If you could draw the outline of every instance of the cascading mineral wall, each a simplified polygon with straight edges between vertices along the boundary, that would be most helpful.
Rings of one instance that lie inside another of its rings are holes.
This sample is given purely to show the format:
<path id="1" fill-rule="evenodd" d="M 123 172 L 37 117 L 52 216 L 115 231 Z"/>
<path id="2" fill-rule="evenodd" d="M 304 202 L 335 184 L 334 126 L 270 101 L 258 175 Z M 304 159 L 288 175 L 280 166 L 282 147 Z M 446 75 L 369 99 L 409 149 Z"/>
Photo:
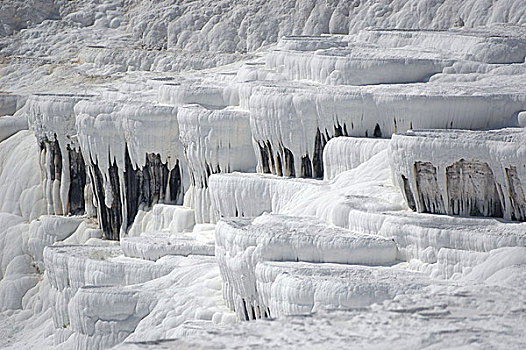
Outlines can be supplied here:
<path id="1" fill-rule="evenodd" d="M 97 203 L 99 221 L 107 238 L 116 239 L 131 225 L 139 209 L 150 209 L 154 203 L 169 203 L 178 204 L 182 203 L 184 193 L 187 188 L 186 166 L 180 141 L 176 107 L 160 106 L 143 103 L 120 103 L 93 101 L 85 101 L 75 105 L 76 121 L 80 146 L 88 162 L 92 185 Z"/>
<path id="2" fill-rule="evenodd" d="M 229 173 L 235 171 L 242 171 L 249 172 L 255 169 L 256 163 L 252 143 L 248 112 L 230 108 L 218 109 L 207 109 L 198 105 L 189 105 L 179 108 L 177 117 L 180 129 L 180 140 L 183 145 L 191 181 L 189 205 L 196 210 L 196 219 L 197 223 L 214 222 L 218 219 L 211 205 L 209 190 L 209 175 L 220 173 Z"/>
<path id="3" fill-rule="evenodd" d="M 526 221 L 526 163 L 526 132 L 522 129 L 502 129 L 484 132 L 452 130 L 413 131 L 393 136 L 390 147 L 393 175 L 403 192 L 409 207 L 419 212 L 468 216 L 485 216 L 500 217 L 510 220 Z"/>
<path id="4" fill-rule="evenodd" d="M 522 93 L 515 91 L 504 91 L 497 93 L 475 86 L 453 86 L 445 91 L 444 86 L 403 84 L 395 86 L 383 85 L 360 87 L 346 87 L 330 88 L 323 86 L 300 86 L 293 83 L 281 84 L 270 83 L 241 90 L 241 100 L 246 102 L 251 114 L 251 128 L 255 143 L 261 151 L 258 155 L 258 170 L 284 176 L 315 177 L 323 177 L 323 165 L 322 156 L 323 148 L 329 139 L 339 136 L 389 137 L 394 133 L 416 128 L 431 128 L 480 129 L 504 127 L 512 123 L 514 116 L 526 106 L 526 97 Z"/>
<path id="5" fill-rule="evenodd" d="M 86 205 L 84 195 L 86 180 L 86 172 L 84 159 L 79 147 L 76 135 L 74 107 L 77 102 L 93 97 L 88 95 L 54 94 L 35 94 L 27 100 L 27 112 L 30 128 L 35 134 L 40 147 L 41 170 L 44 186 L 44 195 L 48 214 L 67 215 L 67 214 L 80 215 L 85 213 Z"/>
<path id="6" fill-rule="evenodd" d="M 223 294 L 228 306 L 236 311 L 240 319 L 246 320 L 277 315 L 269 307 L 271 301 L 266 294 L 256 287 L 256 271 L 258 264 L 267 261 L 281 261 L 296 262 L 301 261 L 317 263 L 366 264 L 385 264 L 394 262 L 397 257 L 397 249 L 394 241 L 377 236 L 362 234 L 340 228 L 328 226 L 323 222 L 313 218 L 278 215 L 265 215 L 255 218 L 247 218 L 227 219 L 220 221 L 216 227 L 216 255 L 224 282 L 223 287 Z"/>

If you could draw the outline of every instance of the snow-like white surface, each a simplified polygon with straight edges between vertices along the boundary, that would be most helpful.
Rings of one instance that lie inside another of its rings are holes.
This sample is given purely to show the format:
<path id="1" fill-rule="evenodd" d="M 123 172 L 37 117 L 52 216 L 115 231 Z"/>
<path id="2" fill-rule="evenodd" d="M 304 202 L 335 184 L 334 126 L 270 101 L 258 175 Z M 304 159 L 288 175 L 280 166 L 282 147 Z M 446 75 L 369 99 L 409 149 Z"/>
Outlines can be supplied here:
<path id="1" fill-rule="evenodd" d="M 10 116 L 2 116 L 0 119 L 0 142 L 4 140 L 18 132 L 18 131 L 27 129 L 28 127 L 27 119 L 18 117 Z"/>
<path id="2" fill-rule="evenodd" d="M 155 261 L 164 256 L 169 255 L 179 255 L 183 256 L 194 255 L 214 255 L 214 225 L 208 224 L 195 224 L 195 211 L 187 207 L 156 204 L 150 212 L 139 212 L 128 234 L 128 237 L 122 237 L 120 243 L 122 250 L 126 256 Z"/>
<path id="3" fill-rule="evenodd" d="M 258 291 L 264 304 L 268 306 L 271 315 L 277 318 L 290 315 L 307 315 L 324 310 L 353 309 L 361 308 L 409 293 L 414 293 L 433 282 L 427 280 L 427 276 L 394 267 L 371 267 L 361 266 L 305 263 L 301 262 L 294 264 L 273 262 L 258 264 L 255 269 Z"/>
<path id="4" fill-rule="evenodd" d="M 178 119 L 180 130 L 180 139 L 184 149 L 192 185 L 188 194 L 192 199 L 188 200 L 195 209 L 197 223 L 210 222 L 215 222 L 217 219 L 211 206 L 208 189 L 209 175 L 217 173 L 229 173 L 235 171 L 243 171 L 247 172 L 254 171 L 256 164 L 252 143 L 248 113 L 227 108 L 223 109 L 207 109 L 198 105 L 188 105 L 178 109 Z"/>
<path id="5" fill-rule="evenodd" d="M 256 347 L 267 348 L 388 347 L 401 348 L 524 347 L 526 227 L 522 221 L 525 208 L 524 191 L 523 131 L 511 127 L 525 127 L 526 7 L 523 0 L 489 1 L 482 0 L 302 1 L 172 1 L 122 1 L 6 0 L 0 4 L 0 311 L 0 347 L 14 349 L 103 349 L 125 341 L 141 342 L 122 347 L 225 348 Z M 464 215 L 491 214 L 505 219 L 425 214 L 411 211 L 406 189 L 417 186 L 425 206 L 446 195 L 475 210 L 452 211 Z M 69 213 L 68 204 L 84 201 L 85 216 L 44 215 Z M 276 315 L 276 320 L 235 323 L 239 319 L 262 318 Z M 479 131 L 416 131 L 421 128 L 466 129 Z M 426 163 L 435 164 L 440 186 L 434 186 L 431 168 Z M 68 169 L 69 154 L 79 166 Z M 83 181 L 82 154 L 86 167 L 86 186 Z M 505 214 L 498 213 L 497 197 Z"/>
<path id="6" fill-rule="evenodd" d="M 273 175 L 232 173 L 230 174 L 218 174 L 210 176 L 209 185 L 209 191 L 212 203 L 212 207 L 217 211 L 217 217 L 251 217 L 258 216 L 265 212 L 279 211 L 281 207 L 290 201 L 298 192 L 313 187 L 317 188 L 320 185 L 311 180 L 297 179 L 287 179 Z"/>
<path id="7" fill-rule="evenodd" d="M 447 52 L 450 57 L 454 56 L 468 60 L 490 63 L 523 63 L 526 55 L 525 44 L 522 27 L 503 27 L 496 26 L 487 29 L 467 30 L 461 28 L 444 31 L 400 30 L 386 30 L 378 29 L 364 30 L 357 36 L 357 40 L 362 40 L 375 42 L 381 47 L 397 47 L 414 46 L 424 50 Z"/>
<path id="8" fill-rule="evenodd" d="M 194 255 L 204 255 L 213 256 L 215 249 L 213 237 L 209 234 L 214 231 L 208 231 L 207 234 L 173 234 L 161 232 L 147 232 L 138 237 L 125 237 L 121 239 L 121 246 L 126 256 L 155 261 L 164 256 L 169 255 L 179 255 L 183 256 Z"/>
<path id="9" fill-rule="evenodd" d="M 129 236 L 137 236 L 144 232 L 157 231 L 162 231 L 176 233 L 191 232 L 195 224 L 195 217 L 194 210 L 188 207 L 171 205 L 155 204 L 150 212 L 139 212 L 132 226 L 129 231 Z"/>
<path id="10" fill-rule="evenodd" d="M 461 19 L 464 24 L 469 27 L 487 25 L 494 23 L 515 23 L 524 24 L 526 12 L 520 0 L 491 3 L 478 0 L 461 1 L 457 0 L 436 0 L 423 2 L 416 0 L 396 0 L 384 3 L 371 0 L 350 3 L 343 0 L 330 2 L 294 1 L 285 5 L 278 1 L 259 1 L 249 4 L 240 4 L 226 0 L 218 1 L 207 1 L 196 6 L 194 2 L 182 2 L 177 9 L 165 9 L 171 1 L 165 0 L 153 4 L 146 1 L 137 2 L 138 6 L 131 10 L 131 26 L 146 46 L 157 48 L 161 47 L 180 48 L 197 51 L 250 51 L 273 42 L 285 35 L 319 35 L 323 33 L 340 34 L 355 33 L 366 27 L 399 28 L 415 28 L 448 29 Z"/>
<path id="11" fill-rule="evenodd" d="M 216 254 L 224 281 L 223 293 L 229 306 L 236 310 L 241 319 L 261 318 L 265 310 L 267 317 L 281 314 L 266 311 L 271 300 L 265 300 L 265 292 L 256 286 L 257 264 L 264 261 L 288 261 L 329 262 L 347 264 L 383 264 L 395 262 L 397 255 L 397 251 L 394 241 L 378 237 L 360 234 L 334 227 L 328 227 L 317 219 L 272 215 L 264 215 L 253 219 L 235 219 L 220 221 L 216 228 Z"/>
<path id="12" fill-rule="evenodd" d="M 39 152 L 34 135 L 29 131 L 21 131 L 0 143 L 0 212 L 5 212 L 15 214 L 23 217 L 27 220 L 32 220 L 37 218 L 42 212 L 42 187 L 40 181 L 39 160 Z"/>
<path id="13" fill-rule="evenodd" d="M 325 181 L 306 179 L 288 179 L 271 175 L 241 174 L 237 173 L 222 175 L 215 175 L 211 177 L 210 186 L 214 206 L 221 217 L 244 217 L 258 216 L 265 212 L 274 212 L 296 216 L 315 216 L 338 226 L 348 228 L 363 220 L 368 223 L 374 224 L 375 219 L 369 220 L 364 216 L 380 212 L 402 210 L 406 208 L 402 195 L 397 187 L 392 183 L 387 150 L 383 150 L 364 163 L 353 169 L 342 173 L 333 179 Z"/>
<path id="14" fill-rule="evenodd" d="M 66 345 L 84 348 L 107 348 L 124 340 L 145 341 L 168 337 L 187 321 L 200 320 L 215 324 L 230 323 L 235 321 L 221 299 L 220 288 L 221 283 L 217 265 L 213 259 L 202 257 L 189 257 L 187 258 L 166 258 L 158 263 L 169 267 L 171 272 L 165 276 L 148 282 L 121 287 L 92 286 L 80 288 L 71 300 L 69 311 L 71 318 L 72 339 L 68 339 Z M 95 305 L 86 309 L 85 305 Z"/>
<path id="15" fill-rule="evenodd" d="M 283 46 L 296 46 L 291 50 L 284 49 L 272 51 L 267 55 L 267 67 L 274 68 L 291 80 L 310 80 L 328 84 L 343 85 L 367 85 L 385 83 L 403 83 L 424 81 L 431 75 L 441 72 L 444 68 L 453 64 L 454 60 L 445 57 L 431 52 L 421 52 L 409 50 L 388 50 L 367 46 L 361 47 L 351 42 L 348 47 L 339 46 L 327 48 L 323 48 L 307 43 L 301 43 L 310 41 L 312 37 L 285 37 L 281 41 L 300 41 L 294 45 L 287 44 Z M 310 53 L 307 49 L 310 45 L 313 49 Z M 315 42 L 320 39 L 315 37 Z"/>
<path id="16" fill-rule="evenodd" d="M 203 349 L 212 343 L 221 348 L 254 347 L 265 349 L 284 348 L 297 349 L 347 348 L 351 342 L 354 346 L 366 349 L 389 348 L 421 348 L 430 347 L 447 348 L 464 347 L 521 348 L 524 344 L 524 336 L 522 331 L 523 319 L 520 315 L 523 304 L 524 293 L 518 289 L 509 289 L 507 285 L 492 285 L 469 284 L 465 285 L 454 285 L 430 286 L 422 289 L 420 293 L 401 295 L 393 300 L 387 300 L 369 307 L 344 312 L 335 310 L 317 313 L 309 316 L 292 316 L 271 320 L 258 320 L 225 327 L 209 328 L 198 325 L 190 326 L 186 336 L 157 343 L 136 343 L 119 345 L 116 349 L 131 349 L 135 350 L 154 349 L 160 346 L 167 349 Z M 517 270 L 513 276 L 520 279 L 524 274 Z M 517 305 L 510 309 L 509 303 Z"/>
<path id="17" fill-rule="evenodd" d="M 122 251 L 119 247 L 88 246 L 84 245 L 74 246 L 63 246 L 47 247 L 44 251 L 44 261 L 46 268 L 46 275 L 50 282 L 54 325 L 57 330 L 55 340 L 56 344 L 68 341 L 73 341 L 78 344 L 83 341 L 87 342 L 84 347 L 89 348 L 99 341 L 96 336 L 84 341 L 77 333 L 84 333 L 82 328 L 78 329 L 78 325 L 73 323 L 78 316 L 74 307 L 78 301 L 75 297 L 77 292 L 84 286 L 129 285 L 144 282 L 167 274 L 172 270 L 171 266 L 152 263 L 147 261 L 122 257 Z M 73 340 L 67 339 L 73 335 Z M 107 341 L 111 346 L 111 341 Z"/>
<path id="18" fill-rule="evenodd" d="M 342 172 L 355 168 L 389 146 L 390 140 L 386 139 L 354 138 L 352 137 L 338 137 L 328 141 L 323 152 L 324 178 L 326 180 L 332 179 Z"/>

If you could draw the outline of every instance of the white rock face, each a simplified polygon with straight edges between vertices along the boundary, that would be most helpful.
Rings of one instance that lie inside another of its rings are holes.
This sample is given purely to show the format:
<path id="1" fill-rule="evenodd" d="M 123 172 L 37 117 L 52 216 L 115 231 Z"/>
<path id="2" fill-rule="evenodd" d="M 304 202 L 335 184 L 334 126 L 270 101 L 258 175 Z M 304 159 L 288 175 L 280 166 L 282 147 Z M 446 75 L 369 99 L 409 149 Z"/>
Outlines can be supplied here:
<path id="1" fill-rule="evenodd" d="M 265 212 L 278 211 L 295 196 L 298 192 L 319 187 L 319 185 L 313 181 L 305 179 L 288 179 L 272 175 L 231 173 L 233 174 L 227 174 L 211 175 L 209 183 L 209 189 L 213 208 L 217 211 L 216 217 L 253 217 L 261 215 Z"/>
<path id="2" fill-rule="evenodd" d="M 42 212 L 42 188 L 40 180 L 39 163 L 39 152 L 34 135 L 29 131 L 21 131 L 0 143 L 2 146 L 0 149 L 0 212 L 9 213 L 21 216 L 27 220 L 32 220 L 37 218 Z"/>
<path id="3" fill-rule="evenodd" d="M 338 228 L 332 228 L 314 219 L 273 215 L 264 215 L 254 219 L 235 219 L 220 221 L 216 228 L 216 254 L 224 281 L 223 294 L 229 306 L 237 311 L 239 317 L 245 320 L 280 315 L 280 312 L 272 313 L 271 301 L 265 294 L 266 290 L 261 291 L 256 285 L 256 271 L 260 262 L 267 261 L 288 261 L 329 262 L 347 264 L 384 264 L 394 262 L 397 256 L 397 251 L 394 242 L 383 238 L 359 234 Z"/>
<path id="4" fill-rule="evenodd" d="M 397 47 L 414 46 L 422 49 L 443 52 L 447 52 L 450 57 L 455 56 L 467 60 L 496 64 L 501 63 L 523 63 L 526 53 L 522 27 L 502 27 L 497 26 L 489 28 L 480 28 L 475 30 L 453 29 L 446 31 L 397 30 L 384 30 L 380 29 L 364 30 L 357 36 L 358 40 L 373 41 L 381 47 L 393 48 Z M 505 31 L 508 35 L 502 35 Z"/>
<path id="5" fill-rule="evenodd" d="M 458 22 L 469 27 L 487 25 L 494 23 L 511 23 L 524 24 L 526 13 L 519 0 L 490 4 L 476 0 L 464 1 L 455 0 L 422 2 L 415 0 L 407 1 L 397 0 L 387 3 L 381 3 L 367 0 L 358 2 L 337 1 L 326 3 L 293 1 L 284 5 L 277 1 L 256 2 L 247 6 L 227 1 L 208 1 L 197 6 L 191 2 L 183 2 L 179 7 L 162 11 L 170 1 L 164 1 L 153 4 L 143 1 L 137 1 L 138 6 L 133 9 L 131 25 L 144 44 L 150 47 L 157 47 L 181 48 L 198 51 L 250 51 L 273 42 L 285 35 L 319 35 L 323 33 L 338 34 L 355 33 L 366 27 L 448 29 Z"/>
<path id="6" fill-rule="evenodd" d="M 80 302 L 75 297 L 80 289 L 85 286 L 129 285 L 144 282 L 167 274 L 172 270 L 170 266 L 156 264 L 146 261 L 119 257 L 123 252 L 117 247 L 107 247 L 81 246 L 65 246 L 47 247 L 44 251 L 44 261 L 51 286 L 51 292 L 54 324 L 56 329 L 55 342 L 60 343 L 67 341 L 72 342 L 76 347 L 85 348 L 90 348 L 94 346 L 100 348 L 109 346 L 125 338 L 115 329 L 115 334 L 109 337 L 104 335 L 106 331 L 95 335 L 93 330 L 78 324 L 84 322 L 79 318 L 78 309 L 74 307 Z M 118 308 L 112 311 L 98 301 L 97 304 L 110 313 L 120 313 Z M 115 298 L 105 300 L 115 302 Z M 69 336 L 73 336 L 72 340 L 68 340 Z"/>
<path id="7" fill-rule="evenodd" d="M 26 103 L 27 109 L 27 116 L 30 128 L 34 133 L 40 146 L 41 169 L 44 186 L 44 197 L 46 201 L 47 214 L 51 215 L 74 214 L 83 214 L 85 210 L 84 195 L 84 190 L 86 183 L 86 176 L 85 163 L 81 153 L 76 135 L 74 107 L 76 103 L 92 96 L 86 95 L 56 94 L 37 94 L 30 97 Z"/>
<path id="8" fill-rule="evenodd" d="M 32 221 L 29 227 L 29 238 L 27 243 L 28 249 L 36 264 L 42 271 L 45 269 L 43 256 L 44 248 L 51 245 L 59 241 L 63 241 L 70 237 L 79 227 L 84 220 L 80 217 L 47 216 L 43 215 L 37 220 Z"/>
<path id="9" fill-rule="evenodd" d="M 138 214 L 135 221 L 129 232 L 129 236 L 121 238 L 120 244 L 123 251 L 126 256 L 155 261 L 166 255 L 178 255 L 182 256 L 195 255 L 203 255 L 210 256 L 214 255 L 214 225 L 207 224 L 195 225 L 195 211 L 187 207 L 156 204 L 150 212 L 146 213 L 143 212 Z"/>
<path id="10" fill-rule="evenodd" d="M 394 49 L 387 51 L 382 48 L 366 46 L 360 47 L 357 43 L 335 42 L 333 47 L 318 47 L 317 43 L 310 43 L 317 38 L 309 36 L 293 36 L 283 38 L 280 43 L 279 50 L 271 51 L 267 56 L 267 66 L 276 69 L 290 80 L 308 80 L 337 85 L 368 85 L 386 83 L 403 83 L 425 81 L 430 76 L 441 71 L 446 67 L 452 65 L 455 61 L 439 54 Z M 295 43 L 287 43 L 291 41 Z"/>
<path id="11" fill-rule="evenodd" d="M 189 195 L 193 198 L 192 206 L 196 212 L 196 219 L 198 223 L 215 222 L 217 219 L 211 206 L 210 195 L 208 190 L 209 184 L 209 175 L 219 173 L 229 173 L 235 171 L 241 171 L 250 172 L 255 170 L 256 162 L 252 142 L 248 112 L 226 108 L 222 109 L 207 109 L 198 105 L 191 105 L 179 108 L 177 116 L 180 128 L 180 140 L 183 145 L 192 184 Z"/>
<path id="12" fill-rule="evenodd" d="M 328 139 L 337 136 L 371 136 L 390 137 L 393 133 L 415 128 L 456 128 L 475 129 L 504 127 L 511 124 L 515 113 L 523 109 L 526 99 L 518 92 L 507 93 L 503 89 L 496 94 L 472 84 L 450 88 L 445 83 L 436 86 L 427 84 L 389 85 L 368 86 L 363 88 L 349 87 L 340 87 L 336 89 L 329 89 L 324 86 L 306 86 L 282 85 L 254 87 L 250 92 L 249 103 L 254 140 L 266 156 L 259 159 L 259 166 L 268 172 L 288 176 L 319 177 L 323 176 L 322 150 Z"/>
<path id="13" fill-rule="evenodd" d="M 524 134 L 526 103 L 526 6 L 523 0 L 452 0 L 328 1 L 138 0 L 38 1 L 4 0 L 0 8 L 0 349 L 105 349 L 116 345 L 127 348 L 321 348 L 434 348 L 525 348 L 526 252 Z"/>
<path id="14" fill-rule="evenodd" d="M 269 262 L 256 265 L 257 288 L 273 317 L 280 317 L 294 315 L 306 315 L 325 310 L 351 309 L 362 308 L 405 294 L 417 292 L 430 283 L 425 276 L 392 267 L 372 267 L 328 264 L 290 263 Z"/>
<path id="15" fill-rule="evenodd" d="M 389 146 L 390 140 L 386 139 L 354 138 L 352 137 L 338 137 L 328 141 L 323 152 L 324 179 L 329 180 L 334 178 L 342 172 L 355 168 Z"/>
<path id="16" fill-rule="evenodd" d="M 75 106 L 76 122 L 80 147 L 85 158 L 90 160 L 89 167 L 97 205 L 98 217 L 102 219 L 102 226 L 107 238 L 117 238 L 120 232 L 126 233 L 126 228 L 132 224 L 138 209 L 151 207 L 154 203 L 182 203 L 183 196 L 188 180 L 182 148 L 179 139 L 179 129 L 177 121 L 177 108 L 138 103 L 134 104 L 113 103 L 99 104 L 94 101 L 82 101 Z"/>
<path id="17" fill-rule="evenodd" d="M 394 175 L 404 193 L 409 206 L 420 212 L 425 212 L 467 216 L 472 215 L 502 217 L 508 220 L 526 221 L 526 165 L 524 161 L 526 152 L 526 133 L 521 129 L 504 129 L 496 131 L 481 132 L 467 131 L 416 131 L 394 136 L 390 146 L 391 157 Z"/>
<path id="18" fill-rule="evenodd" d="M 4 140 L 18 132 L 18 131 L 25 130 L 29 127 L 26 119 L 18 117 L 10 116 L 2 116 L 0 119 L 0 142 Z"/>

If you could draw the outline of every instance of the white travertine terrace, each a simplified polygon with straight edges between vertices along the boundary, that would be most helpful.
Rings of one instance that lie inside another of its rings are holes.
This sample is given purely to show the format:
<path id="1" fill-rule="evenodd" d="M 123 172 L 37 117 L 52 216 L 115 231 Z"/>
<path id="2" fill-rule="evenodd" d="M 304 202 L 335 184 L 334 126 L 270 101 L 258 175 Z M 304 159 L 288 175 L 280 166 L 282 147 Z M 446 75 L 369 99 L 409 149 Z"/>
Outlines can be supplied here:
<path id="1" fill-rule="evenodd" d="M 477 215 L 502 217 L 508 220 L 526 221 L 526 132 L 520 128 L 489 131 L 445 131 L 431 130 L 414 131 L 394 136 L 390 144 L 390 151 L 394 177 L 403 190 L 407 201 L 413 209 L 422 212 L 461 215 Z"/>
<path id="2" fill-rule="evenodd" d="M 211 206 L 210 196 L 208 188 L 209 176 L 216 173 L 228 173 L 236 171 L 251 172 L 255 170 L 256 162 L 252 142 L 249 120 L 249 114 L 245 111 L 228 108 L 220 109 L 207 109 L 198 105 L 186 105 L 178 109 L 178 120 L 180 131 L 180 139 L 183 146 L 190 174 L 191 186 L 187 194 L 190 198 L 191 205 L 195 210 L 197 223 L 210 222 L 215 222 L 217 219 Z"/>
<path id="3" fill-rule="evenodd" d="M 300 261 L 317 263 L 368 264 L 385 264 L 394 262 L 398 254 L 394 241 L 375 236 L 365 235 L 334 227 L 328 227 L 317 219 L 274 215 L 264 215 L 254 219 L 246 218 L 220 221 L 216 228 L 216 254 L 224 282 L 223 293 L 229 306 L 237 311 L 240 318 L 251 319 L 273 315 L 265 310 L 270 306 L 256 286 L 256 270 L 259 263 L 266 261 Z"/>
<path id="4" fill-rule="evenodd" d="M 321 1 L 143 0 L 8 0 L 0 3 L 0 349 L 128 349 L 275 348 L 418 348 L 525 348 L 526 308 L 526 136 L 526 5 L 524 0 L 341 0 Z"/>

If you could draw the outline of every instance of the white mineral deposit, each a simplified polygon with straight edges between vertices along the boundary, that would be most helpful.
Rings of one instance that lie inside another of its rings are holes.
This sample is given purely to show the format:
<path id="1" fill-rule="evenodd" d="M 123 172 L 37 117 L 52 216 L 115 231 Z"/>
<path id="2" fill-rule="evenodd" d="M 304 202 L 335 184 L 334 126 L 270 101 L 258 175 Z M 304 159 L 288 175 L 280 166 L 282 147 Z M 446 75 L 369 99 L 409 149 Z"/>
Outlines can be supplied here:
<path id="1" fill-rule="evenodd" d="M 13 350 L 186 349 L 526 349 L 526 0 L 158 0 L 4 0 L 0 2 L 0 348 Z"/>

